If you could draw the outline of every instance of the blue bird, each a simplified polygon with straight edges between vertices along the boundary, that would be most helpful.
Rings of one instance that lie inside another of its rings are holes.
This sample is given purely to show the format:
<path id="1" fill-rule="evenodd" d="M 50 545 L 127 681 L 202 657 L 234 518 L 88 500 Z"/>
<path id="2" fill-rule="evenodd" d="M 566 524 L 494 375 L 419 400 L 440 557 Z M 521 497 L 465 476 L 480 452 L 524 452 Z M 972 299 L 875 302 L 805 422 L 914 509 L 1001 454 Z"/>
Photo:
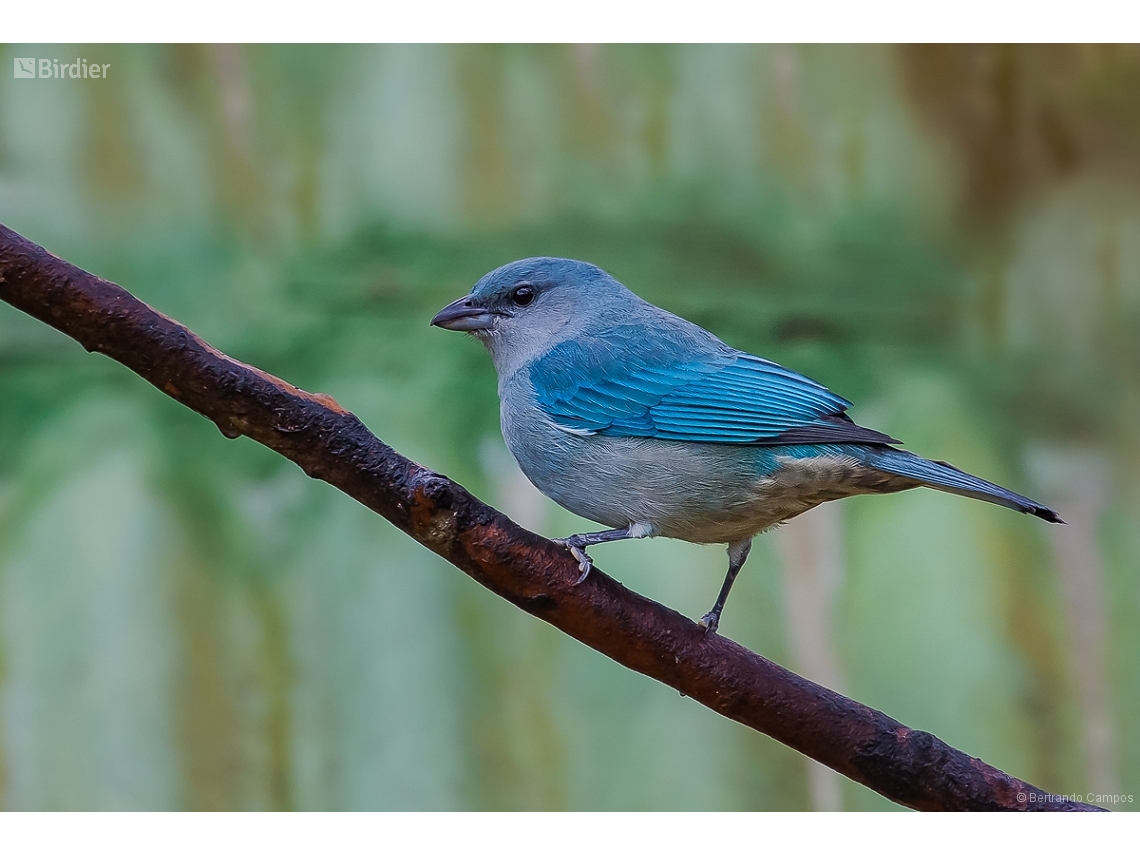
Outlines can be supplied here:
<path id="1" fill-rule="evenodd" d="M 487 347 L 497 372 L 503 438 L 524 473 L 541 492 L 574 513 L 611 528 L 560 539 L 579 562 L 581 583 L 592 567 L 586 548 L 609 541 L 656 536 L 728 545 L 729 569 L 713 608 L 700 621 L 707 631 L 716 631 L 730 589 L 749 552 L 753 537 L 826 501 L 867 493 L 890 493 L 922 486 L 986 501 L 1059 523 L 1061 517 L 1041 504 L 941 462 L 934 462 L 897 448 L 899 440 L 856 424 L 845 412 L 852 404 L 816 382 L 777 364 L 730 347 L 708 331 L 639 298 L 601 268 L 585 262 L 556 258 L 530 258 L 505 265 L 480 278 L 469 295 L 448 305 L 433 318 L 432 325 L 470 333 Z"/>

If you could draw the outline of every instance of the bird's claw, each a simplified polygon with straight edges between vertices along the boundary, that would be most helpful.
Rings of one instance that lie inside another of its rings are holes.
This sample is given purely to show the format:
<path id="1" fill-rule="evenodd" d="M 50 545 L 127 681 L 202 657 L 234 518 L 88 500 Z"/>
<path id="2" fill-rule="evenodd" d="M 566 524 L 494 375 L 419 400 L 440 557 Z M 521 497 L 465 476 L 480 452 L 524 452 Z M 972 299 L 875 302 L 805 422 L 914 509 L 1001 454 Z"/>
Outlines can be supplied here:
<path id="1" fill-rule="evenodd" d="M 719 614 L 713 611 L 711 611 L 702 617 L 698 623 L 704 630 L 706 635 L 711 633 L 716 634 L 719 624 Z"/>
<path id="2" fill-rule="evenodd" d="M 578 578 L 573 584 L 574 588 L 586 580 L 593 566 L 592 561 L 583 548 L 574 543 L 570 538 L 566 539 L 555 539 L 554 542 L 567 548 L 578 562 L 579 566 L 580 574 Z"/>
<path id="3" fill-rule="evenodd" d="M 583 583 L 588 577 L 593 566 L 591 558 L 588 555 L 582 548 L 571 544 L 567 544 L 568 548 L 573 556 L 579 563 L 580 574 L 577 580 L 573 584 L 575 587 Z"/>

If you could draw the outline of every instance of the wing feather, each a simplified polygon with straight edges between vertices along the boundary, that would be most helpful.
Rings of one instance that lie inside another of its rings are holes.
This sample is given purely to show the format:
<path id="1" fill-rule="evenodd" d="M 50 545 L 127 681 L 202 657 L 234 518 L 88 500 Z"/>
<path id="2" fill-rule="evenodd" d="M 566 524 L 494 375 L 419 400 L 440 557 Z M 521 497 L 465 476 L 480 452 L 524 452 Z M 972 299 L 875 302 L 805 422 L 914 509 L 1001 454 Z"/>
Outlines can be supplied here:
<path id="1" fill-rule="evenodd" d="M 888 435 L 858 426 L 845 415 L 850 402 L 808 378 L 772 362 L 739 351 L 649 340 L 636 329 L 619 327 L 589 340 L 564 342 L 531 364 L 529 371 L 541 408 L 556 425 L 572 433 L 718 443 L 774 445 L 808 443 L 847 443 L 896 444 Z"/>

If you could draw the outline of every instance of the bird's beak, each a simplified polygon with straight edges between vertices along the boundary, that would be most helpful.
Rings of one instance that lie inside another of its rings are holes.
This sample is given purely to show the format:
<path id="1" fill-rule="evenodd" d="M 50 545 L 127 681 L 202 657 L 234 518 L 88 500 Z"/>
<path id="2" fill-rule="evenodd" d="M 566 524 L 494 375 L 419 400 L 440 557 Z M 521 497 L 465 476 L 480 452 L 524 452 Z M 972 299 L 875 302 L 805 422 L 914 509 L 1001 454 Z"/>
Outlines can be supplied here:
<path id="1" fill-rule="evenodd" d="M 475 304 L 471 297 L 465 297 L 451 303 L 438 312 L 432 320 L 431 325 L 451 330 L 468 332 L 489 329 L 493 326 L 494 315 L 484 308 Z"/>

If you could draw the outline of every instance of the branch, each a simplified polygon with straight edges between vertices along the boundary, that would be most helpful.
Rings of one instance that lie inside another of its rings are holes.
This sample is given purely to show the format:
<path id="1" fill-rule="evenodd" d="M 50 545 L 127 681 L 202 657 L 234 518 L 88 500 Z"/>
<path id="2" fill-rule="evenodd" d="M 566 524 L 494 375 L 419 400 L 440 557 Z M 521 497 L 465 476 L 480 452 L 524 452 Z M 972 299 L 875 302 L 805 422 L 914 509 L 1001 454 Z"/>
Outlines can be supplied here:
<path id="1" fill-rule="evenodd" d="M 947 745 L 929 733 L 908 728 L 884 714 L 813 683 L 716 634 L 709 635 L 686 617 L 627 589 L 596 569 L 577 587 L 578 565 L 563 548 L 522 528 L 451 481 L 398 454 L 328 396 L 311 394 L 217 351 L 180 324 L 154 310 L 118 286 L 75 267 L 0 225 L 0 298 L 136 372 L 160 390 L 214 422 L 227 438 L 245 435 L 293 461 L 311 477 L 324 480 L 377 513 L 495 593 L 623 665 L 672 687 L 715 711 L 771 737 L 903 805 L 922 810 L 1084 810 L 1096 808 L 1050 795 Z"/>

